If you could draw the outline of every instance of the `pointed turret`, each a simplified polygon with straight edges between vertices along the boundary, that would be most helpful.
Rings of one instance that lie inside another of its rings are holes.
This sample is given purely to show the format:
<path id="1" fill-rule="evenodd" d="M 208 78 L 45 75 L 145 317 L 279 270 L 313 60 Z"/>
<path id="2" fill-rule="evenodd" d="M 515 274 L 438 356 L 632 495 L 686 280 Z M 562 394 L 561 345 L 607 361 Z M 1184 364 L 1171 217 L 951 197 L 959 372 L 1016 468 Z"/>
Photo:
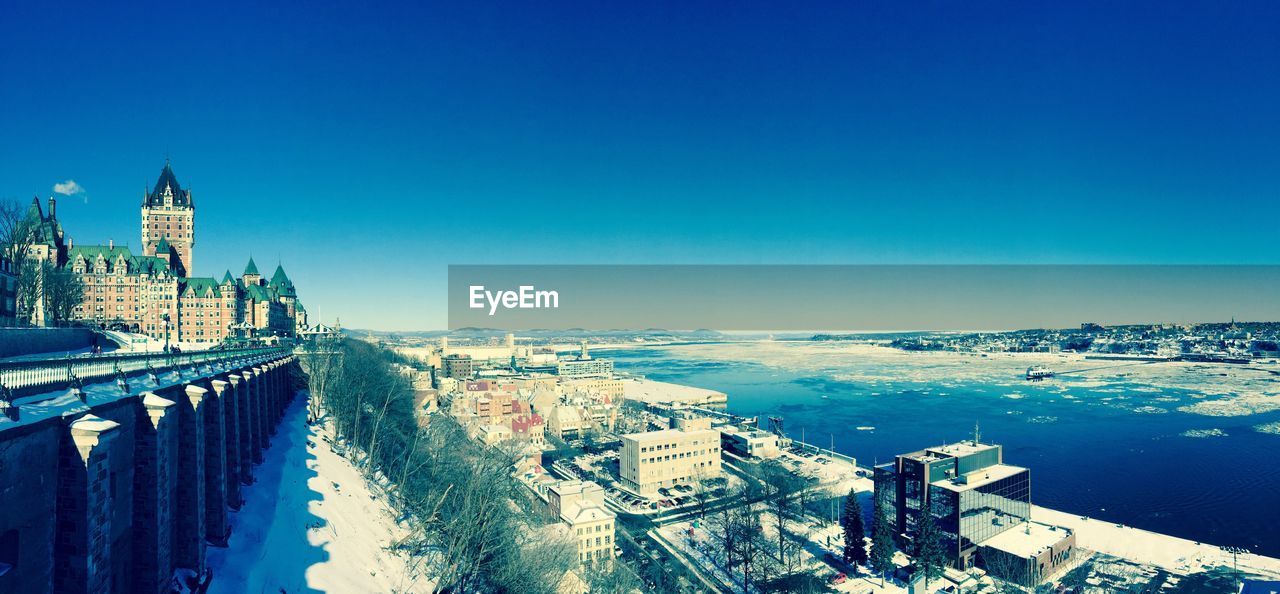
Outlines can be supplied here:
<path id="1" fill-rule="evenodd" d="M 224 275 L 222 279 L 222 284 L 234 284 L 234 278 L 231 274 L 229 270 L 227 270 Z"/>
<path id="2" fill-rule="evenodd" d="M 251 256 L 242 275 L 243 285 L 246 287 L 257 286 L 261 286 L 261 276 L 255 262 Z"/>
<path id="3" fill-rule="evenodd" d="M 187 206 L 191 205 L 190 192 L 182 188 L 175 175 L 168 160 L 165 164 L 156 183 L 152 192 L 147 195 L 147 204 L 154 206 L 164 205 L 167 196 L 172 205 Z"/>
<path id="4" fill-rule="evenodd" d="M 274 290 L 280 297 L 296 297 L 296 292 L 293 284 L 285 272 L 282 266 L 278 264 L 269 283 L 270 288 Z"/>
<path id="5" fill-rule="evenodd" d="M 278 265 L 273 274 L 271 281 L 271 285 L 275 286 L 287 284 L 292 284 L 285 272 L 281 264 Z"/>

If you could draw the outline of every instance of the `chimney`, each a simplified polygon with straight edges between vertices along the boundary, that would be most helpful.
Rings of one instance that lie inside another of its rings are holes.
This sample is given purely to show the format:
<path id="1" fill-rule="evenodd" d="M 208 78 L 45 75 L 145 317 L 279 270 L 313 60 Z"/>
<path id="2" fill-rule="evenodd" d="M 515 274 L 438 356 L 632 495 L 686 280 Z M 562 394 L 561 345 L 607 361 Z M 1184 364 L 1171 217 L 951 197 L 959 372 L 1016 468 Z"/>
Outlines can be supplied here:
<path id="1" fill-rule="evenodd" d="M 113 239 L 109 239 L 109 249 L 114 249 L 114 243 Z"/>
<path id="2" fill-rule="evenodd" d="M 49 215 L 49 219 L 56 219 L 56 201 L 54 197 L 50 196 L 48 201 Z"/>

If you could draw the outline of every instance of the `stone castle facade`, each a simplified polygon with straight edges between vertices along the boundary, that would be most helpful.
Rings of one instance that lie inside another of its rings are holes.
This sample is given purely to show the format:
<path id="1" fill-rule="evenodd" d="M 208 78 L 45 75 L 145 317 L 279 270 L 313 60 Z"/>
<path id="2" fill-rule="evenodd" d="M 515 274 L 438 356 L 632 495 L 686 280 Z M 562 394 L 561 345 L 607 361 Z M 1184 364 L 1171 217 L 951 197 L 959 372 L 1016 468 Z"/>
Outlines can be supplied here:
<path id="1" fill-rule="evenodd" d="M 28 218 L 36 218 L 38 241 L 29 251 L 31 258 L 73 271 L 84 281 L 85 297 L 73 314 L 76 320 L 103 328 L 133 332 L 176 342 L 217 343 L 232 337 L 292 336 L 297 328 L 306 328 L 306 314 L 291 280 L 279 264 L 269 280 L 263 278 L 251 257 L 239 279 L 228 270 L 221 278 L 194 276 L 195 206 L 191 191 L 181 186 L 167 161 L 153 190 L 144 194 L 141 207 L 141 254 L 110 241 L 107 245 L 77 245 L 64 231 L 56 215 L 56 199 L 49 198 L 47 214 L 36 199 L 28 209 Z"/>

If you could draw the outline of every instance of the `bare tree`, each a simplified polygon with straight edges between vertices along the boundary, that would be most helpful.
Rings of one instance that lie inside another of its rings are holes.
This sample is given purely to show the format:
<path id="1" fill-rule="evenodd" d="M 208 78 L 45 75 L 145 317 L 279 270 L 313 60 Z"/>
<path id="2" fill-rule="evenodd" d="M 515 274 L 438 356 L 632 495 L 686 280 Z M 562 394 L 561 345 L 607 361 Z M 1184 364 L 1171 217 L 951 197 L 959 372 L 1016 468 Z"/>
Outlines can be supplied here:
<path id="1" fill-rule="evenodd" d="M 74 317 L 75 309 L 83 303 L 85 294 L 85 284 L 81 276 L 65 268 L 55 268 L 45 261 L 39 265 L 43 268 L 42 275 L 43 293 L 46 315 L 51 325 L 60 326 L 67 325 Z"/>
<path id="2" fill-rule="evenodd" d="M 793 473 L 776 460 L 770 460 L 761 464 L 757 471 L 765 492 L 765 501 L 774 517 L 778 534 L 777 548 L 780 562 L 787 564 L 787 549 L 785 545 L 788 517 L 797 506 L 799 497 L 806 487 L 805 480 Z"/>
<path id="3" fill-rule="evenodd" d="M 11 263 L 18 282 L 18 316 L 21 323 L 31 323 L 34 309 L 39 303 L 40 288 L 38 284 L 40 269 L 28 264 L 30 250 L 38 239 L 38 220 L 28 216 L 27 208 L 15 200 L 7 199 L 0 202 L 0 255 Z"/>
<path id="4" fill-rule="evenodd" d="M 1029 565 L 1026 560 L 1019 559 L 1007 553 L 997 552 L 996 554 L 985 556 L 983 562 L 987 573 L 993 577 L 997 592 L 1001 594 L 1024 594 L 1033 590 L 1023 585 L 1030 583 L 1031 576 L 1029 570 Z"/>

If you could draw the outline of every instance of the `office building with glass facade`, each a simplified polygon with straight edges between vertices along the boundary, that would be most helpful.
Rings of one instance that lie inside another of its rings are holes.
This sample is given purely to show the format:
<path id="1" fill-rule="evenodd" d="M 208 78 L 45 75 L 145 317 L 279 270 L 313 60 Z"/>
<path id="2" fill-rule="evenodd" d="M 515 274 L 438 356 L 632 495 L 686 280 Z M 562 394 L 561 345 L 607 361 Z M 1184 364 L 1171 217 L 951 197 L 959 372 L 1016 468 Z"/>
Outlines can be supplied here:
<path id="1" fill-rule="evenodd" d="M 885 500 L 890 522 L 894 527 L 901 545 L 908 549 L 924 513 L 928 512 L 943 534 L 944 543 L 955 568 L 964 569 L 973 566 L 980 543 L 1030 520 L 1030 474 L 1029 469 L 1003 464 L 1001 445 L 979 443 L 975 440 L 922 450 L 898 456 L 893 463 L 880 466 L 875 470 L 877 498 Z"/>

